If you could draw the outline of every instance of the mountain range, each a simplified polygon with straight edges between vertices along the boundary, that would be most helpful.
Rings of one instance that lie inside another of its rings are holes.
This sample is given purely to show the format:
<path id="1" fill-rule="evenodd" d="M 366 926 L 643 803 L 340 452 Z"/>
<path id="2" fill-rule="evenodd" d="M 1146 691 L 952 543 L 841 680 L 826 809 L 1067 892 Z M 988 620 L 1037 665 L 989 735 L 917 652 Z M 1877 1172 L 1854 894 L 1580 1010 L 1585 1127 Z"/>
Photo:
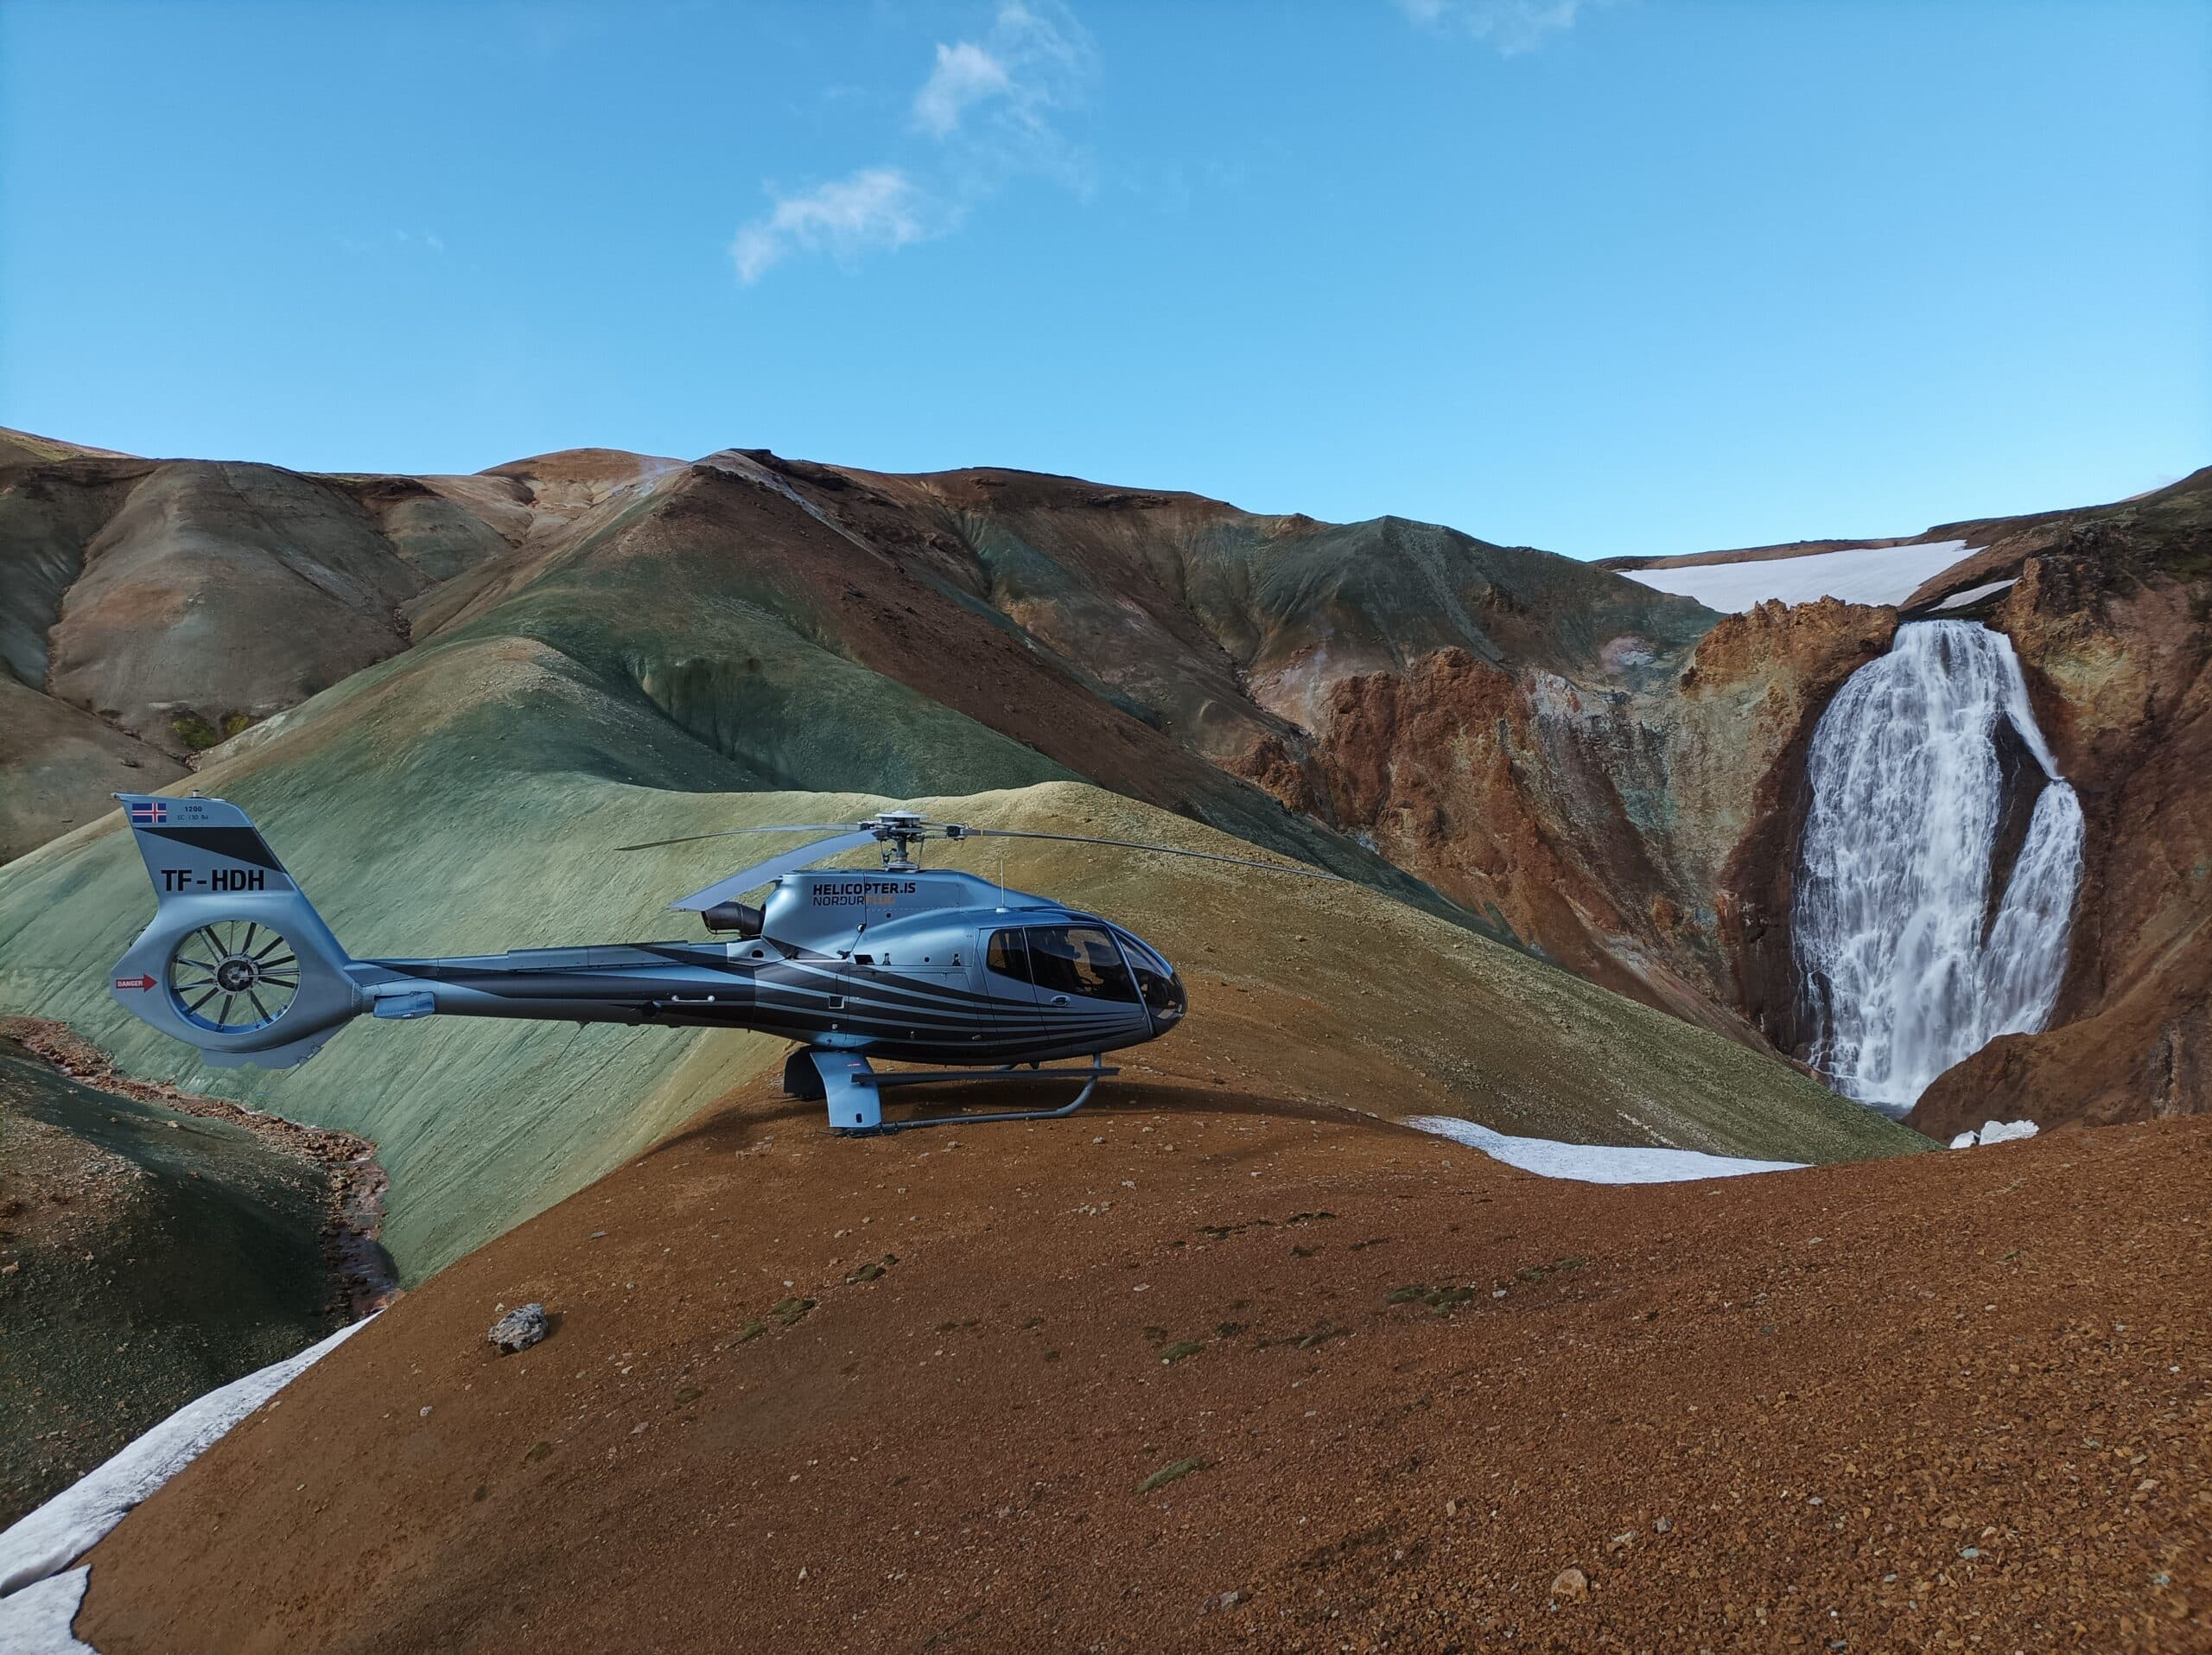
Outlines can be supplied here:
<path id="1" fill-rule="evenodd" d="M 341 742 L 391 755 L 456 721 L 489 730 L 524 705 L 535 777 L 575 767 L 580 742 L 610 780 L 668 790 L 951 796 L 1077 780 L 1325 866 L 1753 1049 L 1802 1060 L 1809 1041 L 1789 918 L 1810 732 L 1841 682 L 1885 649 L 1898 621 L 1942 613 L 1982 618 L 2012 638 L 2049 741 L 2084 802 L 2087 883 L 2059 1003 L 2044 1033 L 2003 1037 L 1929 1090 L 1915 1122 L 1939 1136 L 1989 1117 L 2111 1122 L 2202 1107 L 2212 954 L 2201 926 L 2212 843 L 2205 708 L 2212 470 L 2119 505 L 1948 524 L 1899 540 L 1815 541 L 1605 569 L 1396 518 L 1345 525 L 1249 513 L 1201 497 L 988 468 L 904 477 L 729 449 L 692 463 L 596 449 L 535 457 L 466 476 L 306 475 L 252 464 L 139 460 L 14 433 L 0 439 L 0 609 L 6 852 L 18 853 L 101 817 L 108 792 L 229 765 L 302 785 L 321 751 Z M 1955 550 L 1885 603 L 1760 603 L 1725 615 L 1631 578 L 1660 565 L 1780 563 L 1856 545 Z M 367 867 L 404 857 L 410 832 L 387 788 L 353 837 Z"/>

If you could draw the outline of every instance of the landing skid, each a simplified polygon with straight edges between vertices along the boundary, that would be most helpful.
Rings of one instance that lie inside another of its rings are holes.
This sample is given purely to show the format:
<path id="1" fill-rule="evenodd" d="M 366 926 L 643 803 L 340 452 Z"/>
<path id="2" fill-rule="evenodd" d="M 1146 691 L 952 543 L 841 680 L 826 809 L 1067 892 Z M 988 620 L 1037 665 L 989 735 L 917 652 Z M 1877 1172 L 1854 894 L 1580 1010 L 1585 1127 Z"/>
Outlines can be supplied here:
<path id="1" fill-rule="evenodd" d="M 831 1128 L 844 1136 L 892 1134 L 906 1129 L 936 1125 L 1061 1118 L 1073 1114 L 1090 1098 L 1100 1079 L 1118 1074 L 1118 1069 L 1103 1066 L 1103 1053 L 1095 1053 L 1087 1070 L 1020 1070 L 1015 1066 L 984 1070 L 876 1073 L 865 1058 L 855 1053 L 810 1049 L 793 1053 L 786 1066 L 785 1088 L 791 1096 L 824 1099 Z M 1058 1108 L 977 1111 L 938 1117 L 884 1121 L 880 1093 L 884 1088 L 951 1083 L 1034 1083 L 1056 1078 L 1083 1079 L 1084 1084 L 1072 1101 Z"/>

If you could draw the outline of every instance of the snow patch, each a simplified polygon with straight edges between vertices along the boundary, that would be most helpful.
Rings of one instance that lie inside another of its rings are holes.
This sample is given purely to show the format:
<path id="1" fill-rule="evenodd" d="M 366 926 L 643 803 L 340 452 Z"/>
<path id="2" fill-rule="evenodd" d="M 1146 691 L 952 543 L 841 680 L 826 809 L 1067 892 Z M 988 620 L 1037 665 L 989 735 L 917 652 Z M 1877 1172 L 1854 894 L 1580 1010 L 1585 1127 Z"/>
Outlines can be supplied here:
<path id="1" fill-rule="evenodd" d="M 126 1446 L 99 1467 L 0 1533 L 0 1602 L 12 1607 L 17 1595 L 66 1569 L 106 1535 L 125 1515 L 301 1372 L 363 1327 L 371 1317 L 350 1325 L 291 1357 L 249 1374 L 196 1398 Z M 0 1645 L 0 1655 L 13 1655 L 5 1645 Z"/>
<path id="2" fill-rule="evenodd" d="M 98 1655 L 96 1649 L 74 1637 L 72 1628 L 88 1583 L 90 1569 L 87 1564 L 41 1580 L 0 1600 L 0 1655 Z"/>
<path id="3" fill-rule="evenodd" d="M 2037 1136 L 2039 1129 L 2035 1122 L 2029 1120 L 1999 1122 L 1993 1120 L 1986 1123 L 1978 1132 L 1971 1130 L 1959 1134 L 1950 1141 L 1948 1147 L 1953 1150 L 2029 1138 Z"/>
<path id="4" fill-rule="evenodd" d="M 1621 571 L 1627 578 L 1662 591 L 1688 596 L 1717 611 L 1741 612 L 1775 598 L 1792 606 L 1828 596 L 1861 604 L 1899 604 L 1923 582 L 1971 554 L 1963 539 L 1879 548 L 1860 548 L 1756 561 Z"/>
<path id="5" fill-rule="evenodd" d="M 1463 1143 L 1518 1169 L 1555 1179 L 1611 1185 L 1660 1183 L 1798 1169 L 1805 1163 L 1750 1160 L 1687 1150 L 1607 1145 L 1586 1145 L 1503 1135 L 1472 1122 L 1449 1117 L 1427 1116 L 1408 1118 L 1403 1124 Z"/>
<path id="6" fill-rule="evenodd" d="M 1971 588 L 1947 597 L 1935 606 L 1937 609 L 1953 609 L 1962 608 L 1989 596 L 2006 589 L 2016 583 L 2018 577 L 2015 576 Z"/>

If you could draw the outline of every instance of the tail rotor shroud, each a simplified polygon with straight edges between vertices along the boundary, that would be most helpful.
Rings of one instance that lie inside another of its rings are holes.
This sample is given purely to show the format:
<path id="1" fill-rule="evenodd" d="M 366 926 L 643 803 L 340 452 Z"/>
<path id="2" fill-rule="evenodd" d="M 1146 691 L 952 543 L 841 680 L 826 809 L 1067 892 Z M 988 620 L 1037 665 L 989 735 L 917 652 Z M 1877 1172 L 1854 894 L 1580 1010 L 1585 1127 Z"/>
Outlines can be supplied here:
<path id="1" fill-rule="evenodd" d="M 252 1033 L 269 1027 L 283 1015 L 298 993 L 301 967 L 297 952 L 279 931 L 257 920 L 232 919 L 211 921 L 183 935 L 171 951 L 165 976 L 168 996 L 178 1015 L 198 1028 L 220 1034 Z"/>

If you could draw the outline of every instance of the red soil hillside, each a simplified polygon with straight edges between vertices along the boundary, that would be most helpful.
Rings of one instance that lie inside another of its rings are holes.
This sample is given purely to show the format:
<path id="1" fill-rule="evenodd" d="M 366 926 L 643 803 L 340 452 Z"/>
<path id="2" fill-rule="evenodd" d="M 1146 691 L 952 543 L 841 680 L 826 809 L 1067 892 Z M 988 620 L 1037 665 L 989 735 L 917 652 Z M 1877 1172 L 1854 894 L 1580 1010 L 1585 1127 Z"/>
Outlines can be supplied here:
<path id="1" fill-rule="evenodd" d="M 1781 1175 L 1626 1190 L 1544 1182 L 1413 1131 L 1217 1086 L 1160 1085 L 1065 1122 L 832 1142 L 810 1107 L 742 1092 L 651 1153 L 434 1277 L 238 1429 L 97 1548 L 79 1633 L 103 1651 L 1367 1648 L 2203 1649 L 2212 1643 L 2212 1500 L 2205 1478 L 2212 1382 L 2212 1124 L 2179 1122 Z M 547 1344 L 502 1359 L 482 1339 L 499 1308 L 531 1299 L 558 1317 Z"/>

